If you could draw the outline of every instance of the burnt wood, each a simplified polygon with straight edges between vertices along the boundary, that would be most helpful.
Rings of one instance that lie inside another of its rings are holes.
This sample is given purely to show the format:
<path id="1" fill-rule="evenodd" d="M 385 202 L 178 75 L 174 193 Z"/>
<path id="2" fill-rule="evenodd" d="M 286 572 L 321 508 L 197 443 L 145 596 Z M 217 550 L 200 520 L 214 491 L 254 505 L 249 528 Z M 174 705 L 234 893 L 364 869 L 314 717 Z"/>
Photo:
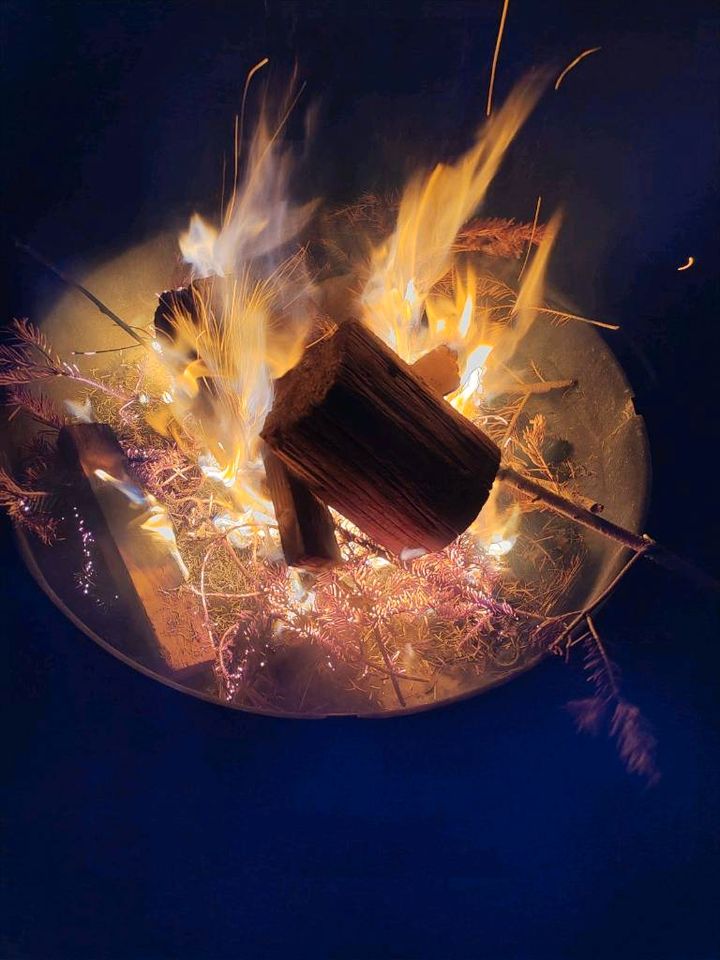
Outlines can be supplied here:
<path id="1" fill-rule="evenodd" d="M 291 473 L 280 458 L 265 446 L 263 456 L 268 488 L 273 504 L 285 560 L 288 565 L 319 569 L 339 564 L 341 558 L 334 531 L 334 523 L 328 507 L 313 495 L 304 482 Z"/>
<path id="2" fill-rule="evenodd" d="M 58 451 L 66 468 L 73 499 L 81 504 L 117 589 L 149 654 L 149 665 L 156 669 L 164 668 L 175 676 L 210 668 L 214 662 L 214 649 L 202 627 L 202 615 L 196 599 L 178 589 L 185 582 L 185 572 L 178 554 L 167 541 L 140 527 L 151 515 L 152 501 L 135 477 L 112 429 L 106 424 L 80 423 L 63 427 L 58 437 Z"/>
<path id="3" fill-rule="evenodd" d="M 318 498 L 340 512 L 385 548 L 398 554 L 407 549 L 438 550 L 450 543 L 473 522 L 486 500 L 500 464 L 500 450 L 493 441 L 440 397 L 373 333 L 356 320 L 348 320 L 331 335 L 309 346 L 298 365 L 276 383 L 276 400 L 261 433 L 266 443 Z"/>

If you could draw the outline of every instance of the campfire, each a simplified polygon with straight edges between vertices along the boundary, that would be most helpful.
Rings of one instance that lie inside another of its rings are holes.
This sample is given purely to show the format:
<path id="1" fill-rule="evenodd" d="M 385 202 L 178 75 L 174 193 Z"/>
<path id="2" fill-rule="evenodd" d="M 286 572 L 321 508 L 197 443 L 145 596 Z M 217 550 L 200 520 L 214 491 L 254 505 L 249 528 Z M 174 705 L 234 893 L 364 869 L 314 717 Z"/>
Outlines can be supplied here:
<path id="1" fill-rule="evenodd" d="M 3 348 L 1 381 L 8 389 L 14 438 L 12 470 L 2 474 L 2 499 L 23 532 L 27 560 L 51 594 L 88 632 L 135 665 L 192 692 L 243 709 L 283 715 L 382 714 L 418 709 L 489 687 L 597 633 L 588 616 L 631 562 L 643 555 L 668 560 L 651 539 L 632 531 L 643 521 L 646 461 L 645 436 L 625 381 L 594 327 L 612 327 L 549 303 L 544 282 L 561 219 L 536 216 L 528 224 L 479 217 L 478 211 L 508 147 L 538 98 L 539 86 L 529 81 L 488 119 L 465 156 L 415 176 L 395 199 L 370 196 L 343 208 L 293 204 L 291 154 L 281 143 L 282 123 L 262 119 L 237 163 L 231 195 L 216 228 L 196 215 L 178 241 L 182 268 L 165 270 L 162 292 L 130 321 L 84 285 L 79 288 L 104 314 L 83 327 L 96 341 L 68 344 L 66 330 L 16 321 L 15 343 Z M 120 265 L 110 265 L 111 291 L 145 282 Z M 105 347 L 105 327 L 120 339 Z"/>

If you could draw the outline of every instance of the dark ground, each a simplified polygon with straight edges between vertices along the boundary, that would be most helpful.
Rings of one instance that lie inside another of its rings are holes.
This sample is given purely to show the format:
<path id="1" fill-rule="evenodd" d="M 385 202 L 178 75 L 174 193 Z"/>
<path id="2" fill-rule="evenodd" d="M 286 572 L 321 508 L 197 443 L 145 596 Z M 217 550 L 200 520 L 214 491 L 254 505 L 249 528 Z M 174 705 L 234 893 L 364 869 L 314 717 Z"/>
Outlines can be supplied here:
<path id="1" fill-rule="evenodd" d="M 65 621 L 25 572 L 5 524 L 0 560 L 5 662 L 5 878 L 1 957 L 50 960 L 190 958 L 655 958 L 703 960 L 719 957 L 717 617 L 713 600 L 649 565 L 638 565 L 602 613 L 600 624 L 624 670 L 626 691 L 655 726 L 663 778 L 652 790 L 624 772 L 611 742 L 576 735 L 563 704 L 586 691 L 582 674 L 552 662 L 484 697 L 433 713 L 388 722 L 285 722 L 235 714 L 179 695 L 115 662 Z M 267 53 L 281 65 L 297 54 L 310 91 L 324 103 L 320 166 L 336 198 L 397 182 L 413 157 L 442 155 L 462 147 L 482 113 L 500 3 L 331 3 L 25 2 L 3 4 L 3 139 L 7 225 L 70 266 L 107 255 L 171 222 L 180 224 L 198 202 L 211 209 L 219 159 L 247 67 Z M 498 75 L 497 102 L 530 63 L 564 64 L 586 46 L 604 47 L 543 102 L 513 153 L 486 209 L 528 219 L 540 191 L 549 212 L 562 201 L 567 216 L 553 278 L 587 313 L 623 324 L 612 343 L 634 383 L 650 435 L 656 480 L 648 528 L 660 539 L 718 573 L 717 485 L 699 479 L 702 471 L 717 477 L 718 287 L 717 283 L 718 17 L 714 3 L 534 3 L 512 0 Z M 59 291 L 7 249 L 7 315 L 33 313 Z M 698 264 L 683 274 L 675 269 L 692 252 Z"/>

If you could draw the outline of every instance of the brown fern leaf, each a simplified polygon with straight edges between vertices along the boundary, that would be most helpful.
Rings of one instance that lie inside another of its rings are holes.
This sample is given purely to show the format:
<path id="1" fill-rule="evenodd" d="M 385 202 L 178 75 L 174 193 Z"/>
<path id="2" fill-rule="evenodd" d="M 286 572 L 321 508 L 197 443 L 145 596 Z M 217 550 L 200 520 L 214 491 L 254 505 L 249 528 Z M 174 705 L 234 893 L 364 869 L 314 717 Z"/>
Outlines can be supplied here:
<path id="1" fill-rule="evenodd" d="M 511 219 L 494 218 L 472 220 L 459 233 L 454 246 L 455 252 L 475 252 L 512 259 L 519 259 L 525 252 L 529 243 L 536 245 L 541 241 L 546 227 L 537 224 L 533 230 L 533 224 L 520 224 Z"/>
<path id="2" fill-rule="evenodd" d="M 38 350 L 53 364 L 59 364 L 60 360 L 54 352 L 47 338 L 40 328 L 31 323 L 27 318 L 16 318 L 13 322 L 13 327 L 15 336 L 20 342 Z"/>
<path id="3" fill-rule="evenodd" d="M 0 506 L 5 509 L 11 520 L 33 533 L 46 543 L 52 542 L 56 534 L 56 521 L 44 510 L 48 500 L 48 496 L 45 492 L 25 488 L 18 483 L 5 468 L 0 467 Z"/>
<path id="4" fill-rule="evenodd" d="M 657 742 L 639 708 L 626 700 L 622 699 L 617 702 L 612 718 L 610 728 L 611 735 L 616 738 L 620 756 L 629 772 L 639 775 L 646 779 L 650 785 L 655 784 L 660 778 L 655 759 Z"/>
<path id="5" fill-rule="evenodd" d="M 568 702 L 566 707 L 573 717 L 578 731 L 596 735 L 600 732 L 607 710 L 607 702 L 598 696 Z"/>
<path id="6" fill-rule="evenodd" d="M 41 393 L 27 389 L 26 385 L 13 385 L 9 393 L 8 406 L 12 408 L 11 419 L 21 412 L 27 413 L 36 420 L 59 430 L 65 423 L 66 419 L 50 399 Z"/>

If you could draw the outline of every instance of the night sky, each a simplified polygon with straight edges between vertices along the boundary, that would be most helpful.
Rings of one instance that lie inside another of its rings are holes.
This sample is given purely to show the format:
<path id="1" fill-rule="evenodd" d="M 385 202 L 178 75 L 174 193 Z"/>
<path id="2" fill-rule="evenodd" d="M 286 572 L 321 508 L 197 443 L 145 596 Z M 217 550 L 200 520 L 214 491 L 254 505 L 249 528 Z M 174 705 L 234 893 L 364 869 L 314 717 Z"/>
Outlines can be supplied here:
<path id="1" fill-rule="evenodd" d="M 720 957 L 718 852 L 719 744 L 717 609 L 715 599 L 649 564 L 638 563 L 597 618 L 632 699 L 655 729 L 662 780 L 651 788 L 624 770 L 612 741 L 576 734 L 565 704 L 589 692 L 581 667 L 552 660 L 495 692 L 434 712 L 387 721 L 327 720 L 310 723 L 253 717 L 206 704 L 155 683 L 107 655 L 62 617 L 27 574 L 3 519 L 2 562 L 5 850 L 0 957 L 27 960 L 144 960 L 297 957 L 349 960 L 610 958 L 704 960 Z M 418 163 L 452 156 L 467 145 L 483 115 L 500 2 L 442 2 L 41 2 L 3 3 L 4 317 L 38 315 L 63 291 L 12 250 L 11 235 L 26 237 L 67 268 L 79 270 L 218 203 L 222 156 L 248 68 L 267 54 L 278 79 L 297 61 L 309 100 L 319 102 L 319 133 L 302 190 L 340 200 L 398 185 Z M 602 46 L 541 102 L 488 197 L 486 214 L 531 219 L 538 192 L 548 212 L 562 205 L 565 217 L 551 279 L 584 312 L 622 325 L 609 341 L 627 371 L 648 429 L 655 470 L 648 531 L 717 575 L 718 258 L 717 221 L 719 22 L 716 3 L 511 1 L 496 83 L 497 104 L 531 65 L 563 66 L 587 46 Z M 676 272 L 691 253 L 696 266 Z"/>

